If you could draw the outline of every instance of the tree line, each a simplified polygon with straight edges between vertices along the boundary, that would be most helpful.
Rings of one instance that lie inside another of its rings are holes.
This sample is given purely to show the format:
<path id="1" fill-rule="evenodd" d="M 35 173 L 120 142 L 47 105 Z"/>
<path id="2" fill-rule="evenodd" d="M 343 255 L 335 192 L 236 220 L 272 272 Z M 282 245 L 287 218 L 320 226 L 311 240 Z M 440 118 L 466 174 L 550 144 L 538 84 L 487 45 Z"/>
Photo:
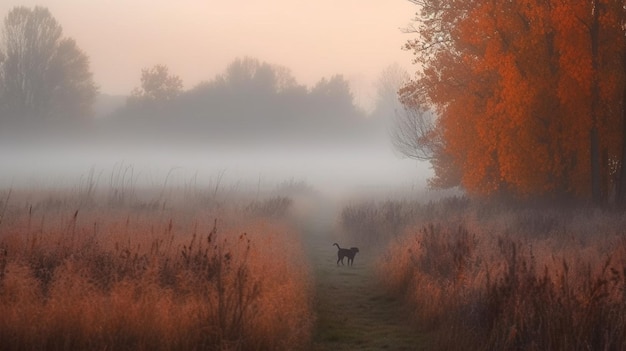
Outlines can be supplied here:
<path id="1" fill-rule="evenodd" d="M 0 112 L 3 123 L 33 123 L 64 120 L 78 121 L 91 114 L 98 90 L 93 80 L 87 55 L 79 48 L 74 40 L 63 36 L 62 27 L 45 7 L 28 8 L 24 7 L 15 7 L 5 16 L 0 45 Z"/>
<path id="2" fill-rule="evenodd" d="M 190 136 L 241 142 L 258 140 L 311 142 L 336 141 L 362 137 L 374 129 L 363 111 L 356 106 L 347 80 L 341 75 L 323 78 L 310 88 L 297 82 L 286 67 L 270 64 L 251 57 L 237 58 L 223 72 L 211 80 L 205 81 L 188 90 L 183 90 L 182 80 L 163 65 L 158 65 L 142 70 L 140 85 L 132 91 L 125 106 L 117 111 L 107 122 L 111 127 L 127 131 L 136 136 L 144 132 L 148 135 L 174 136 L 178 133 Z"/>
<path id="3" fill-rule="evenodd" d="M 413 51 L 419 68 L 414 79 L 399 91 L 405 108 L 403 133 L 397 133 L 398 144 L 406 154 L 431 161 L 435 174 L 430 185 L 442 188 L 459 186 L 478 196 L 502 196 L 519 198 L 544 197 L 563 199 L 589 199 L 597 203 L 604 203 L 612 199 L 624 203 L 626 199 L 626 119 L 624 104 L 626 100 L 626 5 L 623 0 L 592 0 L 588 1 L 538 0 L 488 1 L 454 0 L 409 0 L 419 6 L 413 26 L 406 30 L 416 36 L 406 43 L 406 49 Z"/>
<path id="4" fill-rule="evenodd" d="M 225 139 L 238 141 L 262 138 L 278 141 L 286 140 L 335 141 L 361 137 L 372 132 L 373 127 L 363 111 L 356 106 L 347 80 L 341 75 L 324 78 L 310 88 L 297 82 L 286 67 L 271 64 L 248 57 L 236 59 L 227 68 L 225 72 L 190 89 L 184 90 L 183 81 L 164 64 L 142 69 L 138 87 L 131 91 L 125 105 L 106 118 L 97 120 L 91 119 L 98 91 L 90 69 L 88 56 L 80 50 L 73 39 L 64 37 L 61 26 L 45 7 L 15 7 L 5 16 L 0 47 L 0 124 L 26 126 L 87 124 L 96 127 L 107 136 L 160 140 L 168 136 L 201 139 Z"/>

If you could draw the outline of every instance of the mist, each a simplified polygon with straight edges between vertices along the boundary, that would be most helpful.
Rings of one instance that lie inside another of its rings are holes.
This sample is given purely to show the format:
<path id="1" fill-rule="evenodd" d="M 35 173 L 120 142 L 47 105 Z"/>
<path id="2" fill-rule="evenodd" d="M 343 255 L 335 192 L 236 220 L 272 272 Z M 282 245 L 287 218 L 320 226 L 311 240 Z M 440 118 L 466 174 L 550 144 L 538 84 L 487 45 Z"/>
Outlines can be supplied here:
<path id="1" fill-rule="evenodd" d="M 208 186 L 219 176 L 225 186 L 250 187 L 272 187 L 286 179 L 305 182 L 322 193 L 334 195 L 399 188 L 423 188 L 429 171 L 426 165 L 400 158 L 389 140 L 389 123 L 393 114 L 393 101 L 377 101 L 381 107 L 370 113 L 356 105 L 348 81 L 340 74 L 321 78 L 312 88 L 298 83 L 288 68 L 245 57 L 233 61 L 224 72 L 187 90 L 167 85 L 179 78 L 164 65 L 144 70 L 143 83 L 129 96 L 98 96 L 97 117 L 87 123 L 68 120 L 49 119 L 36 123 L 17 122 L 5 124 L 1 137 L 0 163 L 5 166 L 0 181 L 3 187 L 24 187 L 39 186 L 74 187 L 89 175 L 103 187 L 114 174 L 124 171 L 134 186 L 154 187 L 182 185 L 193 181 L 197 186 Z"/>
<path id="2" fill-rule="evenodd" d="M 83 146 L 55 144 L 45 144 L 27 147 L 9 146 L 5 144 L 0 153 L 0 161 L 5 169 L 0 180 L 2 187 L 44 187 L 73 188 L 91 172 L 96 173 L 99 186 L 108 186 L 109 178 L 121 168 L 132 170 L 132 183 L 136 186 L 158 187 L 166 185 L 181 185 L 193 181 L 199 186 L 210 186 L 219 175 L 223 173 L 224 186 L 255 187 L 259 184 L 263 187 L 273 187 L 286 180 L 303 181 L 320 191 L 333 195 L 385 188 L 394 189 L 402 187 L 421 188 L 425 185 L 424 169 L 415 164 L 397 159 L 391 151 L 377 148 L 357 149 L 325 150 L 321 148 L 279 149 L 273 147 L 253 148 L 214 147 L 204 149 L 200 147 L 174 147 L 167 145 L 150 146 L 138 145 L 119 148 L 100 145 Z"/>
<path id="3" fill-rule="evenodd" d="M 378 55 L 365 55 L 358 45 L 337 47 L 336 34 L 329 30 L 316 32 L 317 56 L 293 47 L 278 49 L 285 42 L 264 38 L 265 49 L 272 48 L 271 55 L 250 48 L 235 51 L 223 42 L 212 58 L 199 63 L 181 45 L 171 46 L 184 38 L 161 38 L 156 49 L 167 50 L 167 55 L 148 48 L 143 37 L 140 51 L 137 44 L 114 55 L 126 57 L 126 64 L 134 63 L 134 74 L 115 59 L 106 60 L 112 53 L 101 50 L 100 46 L 118 39 L 105 39 L 68 14 L 65 4 L 51 2 L 48 7 L 0 7 L 7 11 L 0 50 L 0 162 L 3 166 L 0 182 L 3 187 L 59 186 L 70 187 L 88 174 L 96 174 L 103 179 L 122 168 L 132 168 L 133 185 L 157 186 L 163 183 L 208 182 L 218 174 L 231 183 L 273 184 L 288 179 L 297 179 L 329 193 L 344 192 L 351 188 L 372 188 L 394 186 L 423 187 L 430 171 L 426 165 L 399 158 L 388 137 L 400 82 L 388 88 L 387 102 L 377 97 L 371 77 L 382 72 L 384 61 L 393 62 L 399 57 L 400 31 L 392 27 L 379 31 L 380 36 L 357 31 L 373 45 L 388 45 L 397 40 L 389 50 L 376 49 Z M 173 14 L 164 18 L 149 11 L 135 14 L 151 19 L 145 23 L 156 28 L 182 21 Z M 206 52 L 199 37 L 221 30 L 209 24 L 187 39 L 196 43 L 195 53 Z M 228 20 L 230 26 L 247 25 L 251 14 L 237 10 Z M 39 23 L 38 31 L 27 31 L 22 23 Z M 377 5 L 367 3 L 367 13 L 378 15 Z M 263 16 L 282 15 L 282 11 L 262 11 Z M 115 63 L 119 70 L 103 67 L 103 62 Z M 390 10 L 396 17 L 406 5 Z M 233 37 L 230 42 L 242 44 L 242 37 Z M 245 53 L 273 58 L 270 62 Z M 327 14 L 322 9 L 328 4 L 319 4 L 320 14 Z M 327 18 L 335 23 L 338 13 Z M 324 61 L 318 57 L 326 52 Z M 39 43 L 29 46 L 20 43 Z"/>

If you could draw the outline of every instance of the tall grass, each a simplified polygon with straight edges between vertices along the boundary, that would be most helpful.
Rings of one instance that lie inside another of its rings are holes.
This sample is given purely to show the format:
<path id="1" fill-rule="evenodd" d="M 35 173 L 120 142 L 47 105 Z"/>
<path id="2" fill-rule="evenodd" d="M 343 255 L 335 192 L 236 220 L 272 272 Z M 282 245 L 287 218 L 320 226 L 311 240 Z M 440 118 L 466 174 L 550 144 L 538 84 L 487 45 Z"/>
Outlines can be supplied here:
<path id="1" fill-rule="evenodd" d="M 626 215 L 585 208 L 575 209 L 507 207 L 468 204 L 460 212 L 455 203 L 449 211 L 445 211 L 446 203 L 441 203 L 441 212 L 432 213 L 426 205 L 415 216 L 415 221 L 407 226 L 404 234 L 393 240 L 380 260 L 380 277 L 391 293 L 403 297 L 414 316 L 417 327 L 433 334 L 433 346 L 442 350 L 622 350 L 626 348 Z M 447 212 L 448 216 L 444 219 L 436 214 Z"/>
<path id="2" fill-rule="evenodd" d="M 57 350 L 98 349 L 179 350 L 279 350 L 305 349 L 309 344 L 313 322 L 310 268 L 300 260 L 302 249 L 294 230 L 284 218 L 276 215 L 270 219 L 260 216 L 266 213 L 276 214 L 276 202 L 267 201 L 268 210 L 256 202 L 254 213 L 237 209 L 246 206 L 232 206 L 231 210 L 184 206 L 153 207 L 113 206 L 110 201 L 75 210 L 76 201 L 59 200 L 30 203 L 16 200 L 7 209 L 0 231 L 0 350 L 43 349 Z"/>
<path id="3" fill-rule="evenodd" d="M 416 200 L 411 201 L 405 200 L 364 201 L 349 204 L 342 209 L 339 216 L 339 222 L 343 232 L 350 240 L 373 246 L 383 245 L 402 234 L 406 227 L 418 222 L 429 220 L 443 219 L 452 212 L 457 213 L 462 212 L 469 204 L 466 198 L 454 196 L 436 202 L 430 201 L 426 204 Z"/>

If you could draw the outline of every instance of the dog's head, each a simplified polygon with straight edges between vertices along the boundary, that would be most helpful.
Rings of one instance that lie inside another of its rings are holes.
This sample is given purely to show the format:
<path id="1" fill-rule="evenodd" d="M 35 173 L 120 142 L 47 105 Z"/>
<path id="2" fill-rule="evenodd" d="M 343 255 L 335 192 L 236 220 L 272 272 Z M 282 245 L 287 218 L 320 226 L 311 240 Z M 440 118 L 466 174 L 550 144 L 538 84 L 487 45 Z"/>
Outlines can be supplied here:
<path id="1" fill-rule="evenodd" d="M 356 247 L 352 247 L 349 249 L 355 253 L 358 253 L 359 251 L 360 250 Z"/>

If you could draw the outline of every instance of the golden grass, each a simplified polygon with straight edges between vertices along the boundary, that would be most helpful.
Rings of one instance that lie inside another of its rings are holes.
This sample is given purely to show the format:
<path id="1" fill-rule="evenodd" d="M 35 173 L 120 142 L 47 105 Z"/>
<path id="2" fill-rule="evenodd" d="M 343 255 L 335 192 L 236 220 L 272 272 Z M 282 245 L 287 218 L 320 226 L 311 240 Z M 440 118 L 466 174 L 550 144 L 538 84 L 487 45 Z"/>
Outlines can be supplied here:
<path id="1" fill-rule="evenodd" d="M 310 267 L 300 259 L 303 255 L 298 235 L 283 216 L 274 215 L 269 219 L 258 216 L 288 205 L 287 200 L 268 201 L 272 209 L 265 209 L 256 202 L 252 213 L 243 206 L 196 207 L 191 205 L 125 206 L 99 206 L 96 202 L 81 208 L 76 202 L 53 197 L 39 203 L 28 197 L 15 200 L 15 194 L 0 224 L 0 350 L 42 349 L 51 350 L 103 349 L 164 350 L 284 350 L 305 349 L 310 343 L 313 321 Z"/>
<path id="2" fill-rule="evenodd" d="M 449 202 L 419 206 L 412 204 L 410 209 L 400 207 L 400 214 L 415 210 L 414 222 L 406 227 L 405 233 L 392 241 L 379 263 L 380 278 L 392 293 L 402 296 L 414 314 L 416 323 L 422 332 L 429 331 L 433 336 L 433 347 L 445 350 L 626 350 L 626 215 L 588 208 L 509 208 L 487 205 L 465 204 L 461 209 L 455 205 L 448 211 Z M 384 213 L 385 209 L 379 209 L 374 213 Z"/>

